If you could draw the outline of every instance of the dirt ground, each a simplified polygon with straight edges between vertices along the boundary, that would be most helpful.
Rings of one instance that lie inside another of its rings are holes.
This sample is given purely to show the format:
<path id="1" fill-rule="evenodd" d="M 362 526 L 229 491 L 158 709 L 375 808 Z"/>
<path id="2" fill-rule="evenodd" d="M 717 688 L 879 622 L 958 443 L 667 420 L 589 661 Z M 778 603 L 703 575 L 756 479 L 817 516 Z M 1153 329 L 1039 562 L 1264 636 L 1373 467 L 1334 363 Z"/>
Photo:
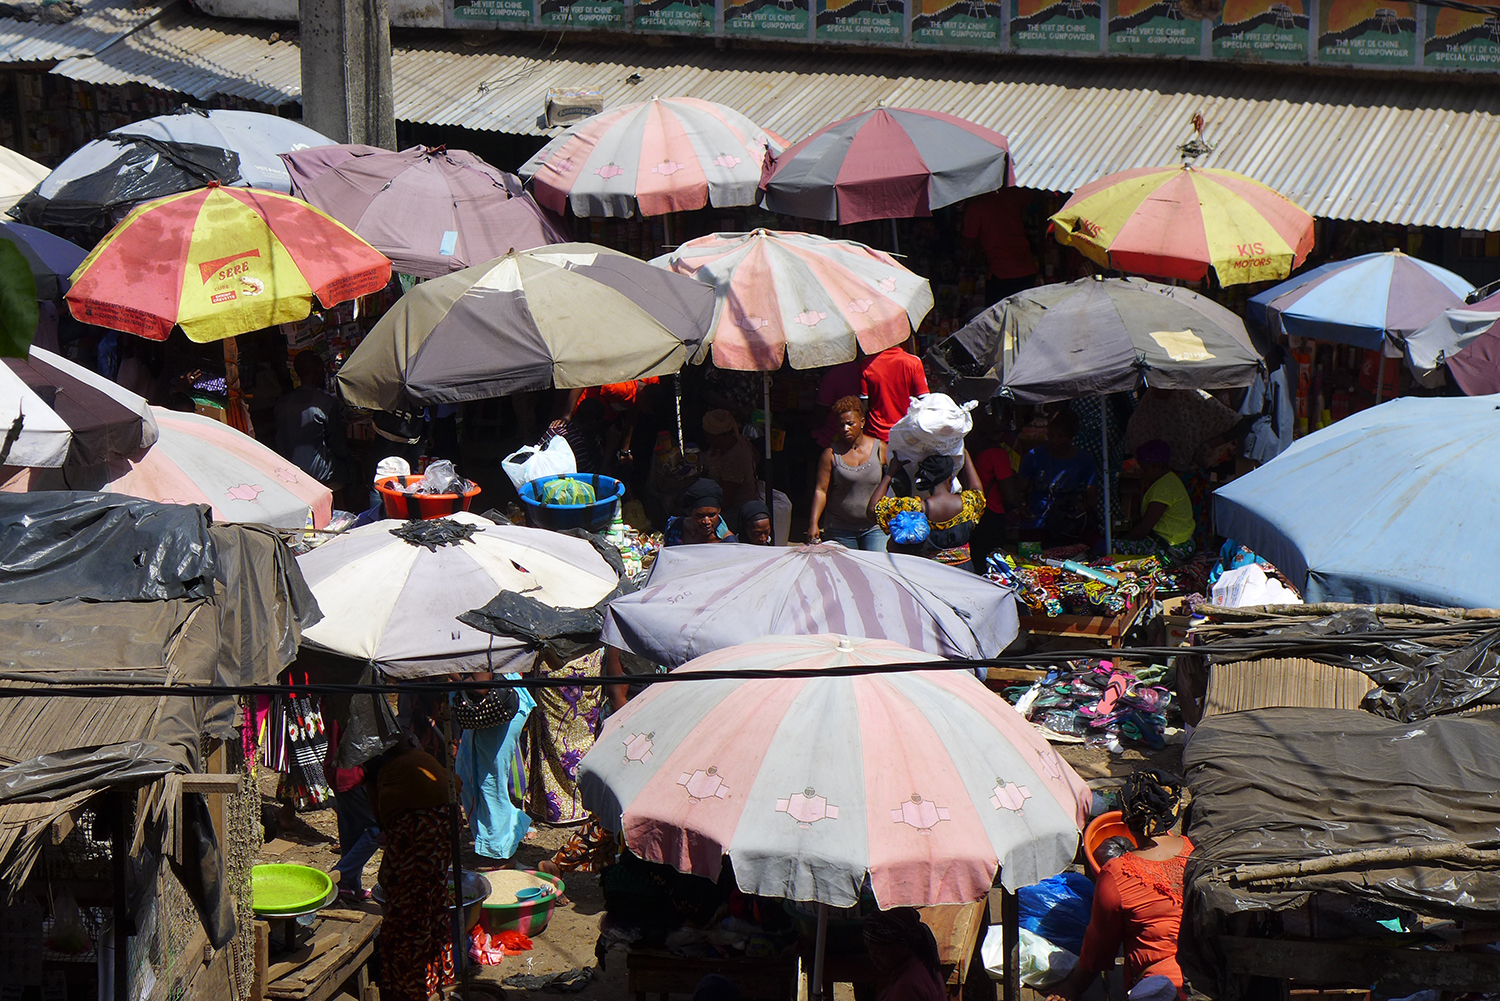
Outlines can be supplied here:
<path id="1" fill-rule="evenodd" d="M 603 900 L 596 875 L 575 873 L 565 876 L 568 904 L 557 907 L 545 932 L 535 938 L 533 951 L 506 957 L 500 965 L 478 968 L 471 997 L 500 997 L 502 979 L 518 973 L 541 975 L 597 966 L 594 950 Z M 337 827 L 332 809 L 299 813 L 292 824 L 263 846 L 256 861 L 298 863 L 330 871 L 337 858 Z M 1146 765 L 1181 771 L 1181 741 L 1152 754 L 1129 748 L 1119 755 L 1077 744 L 1057 746 L 1058 751 L 1097 792 L 1107 793 L 1132 771 Z M 594 981 L 575 996 L 581 1001 L 628 1001 L 622 952 L 607 955 L 605 971 L 596 971 Z M 537 862 L 548 857 L 571 836 L 567 829 L 535 827 L 512 861 L 519 867 L 534 868 Z M 556 1000 L 567 995 L 503 988 L 504 995 L 513 1001 Z M 381 856 L 377 851 L 364 872 L 364 887 L 374 886 Z M 274 808 L 275 775 L 266 775 L 262 801 Z M 848 985 L 839 985 L 834 1001 L 853 1001 Z M 378 905 L 368 901 L 362 907 L 378 913 Z M 993 906 L 991 920 L 998 920 L 999 907 Z M 465 867 L 474 867 L 475 857 L 466 858 Z"/>

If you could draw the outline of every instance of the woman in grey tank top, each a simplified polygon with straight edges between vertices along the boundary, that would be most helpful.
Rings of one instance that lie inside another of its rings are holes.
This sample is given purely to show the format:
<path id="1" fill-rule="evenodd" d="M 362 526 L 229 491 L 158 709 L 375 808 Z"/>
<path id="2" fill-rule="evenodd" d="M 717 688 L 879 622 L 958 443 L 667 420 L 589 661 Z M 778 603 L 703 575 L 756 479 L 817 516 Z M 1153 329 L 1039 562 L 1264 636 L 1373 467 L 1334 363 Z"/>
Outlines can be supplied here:
<path id="1" fill-rule="evenodd" d="M 838 542 L 853 550 L 886 551 L 887 535 L 868 517 L 867 508 L 872 494 L 881 481 L 885 457 L 885 444 L 864 433 L 866 411 L 858 397 L 848 396 L 835 402 L 831 410 L 837 422 L 837 433 L 832 446 L 824 450 L 819 462 L 808 535 L 809 542 Z"/>

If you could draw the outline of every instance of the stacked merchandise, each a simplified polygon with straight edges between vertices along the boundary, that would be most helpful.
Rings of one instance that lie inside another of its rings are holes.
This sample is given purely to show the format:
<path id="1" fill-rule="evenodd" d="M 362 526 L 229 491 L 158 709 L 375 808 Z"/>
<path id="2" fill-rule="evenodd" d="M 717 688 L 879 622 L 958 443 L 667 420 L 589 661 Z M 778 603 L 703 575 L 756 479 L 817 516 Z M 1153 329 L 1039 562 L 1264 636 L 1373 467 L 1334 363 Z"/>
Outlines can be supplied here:
<path id="1" fill-rule="evenodd" d="M 1132 672 L 1107 660 L 1089 660 L 1068 663 L 1064 669 L 1054 670 L 1028 688 L 1006 692 L 1021 713 L 1049 737 L 1067 742 L 1077 741 L 1119 752 L 1123 741 L 1136 742 L 1154 750 L 1164 747 L 1168 712 L 1174 703 L 1169 689 L 1158 684 L 1163 681 L 1167 668 L 1148 666 Z"/>
<path id="2" fill-rule="evenodd" d="M 1108 557 L 1095 559 L 1085 563 L 1070 559 L 1054 559 L 1043 556 L 1019 559 L 1004 552 L 996 552 L 989 557 L 986 574 L 990 579 L 1011 587 L 1034 614 L 1052 617 L 1063 615 L 1120 615 L 1135 605 L 1144 593 L 1176 590 L 1177 582 L 1172 574 L 1165 570 L 1157 557 Z"/>

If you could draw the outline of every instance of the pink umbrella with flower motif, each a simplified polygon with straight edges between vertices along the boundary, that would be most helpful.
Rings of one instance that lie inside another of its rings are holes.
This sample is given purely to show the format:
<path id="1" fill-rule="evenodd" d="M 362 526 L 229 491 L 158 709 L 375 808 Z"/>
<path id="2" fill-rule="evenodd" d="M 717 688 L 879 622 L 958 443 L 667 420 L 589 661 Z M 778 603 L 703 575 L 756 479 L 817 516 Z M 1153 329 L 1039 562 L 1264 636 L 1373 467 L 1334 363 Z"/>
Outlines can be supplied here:
<path id="1" fill-rule="evenodd" d="M 759 198 L 758 186 L 764 163 L 784 149 L 786 144 L 738 112 L 722 104 L 694 98 L 657 99 L 624 105 L 599 113 L 565 130 L 521 167 L 519 173 L 532 179 L 533 195 L 540 204 L 561 214 L 568 205 L 578 217 L 652 215 L 705 208 L 755 205 Z"/>
<path id="2" fill-rule="evenodd" d="M 125 494 L 166 503 L 210 505 L 216 521 L 266 524 L 274 527 L 294 529 L 303 528 L 311 511 L 315 527 L 325 527 L 332 514 L 332 491 L 269 448 L 237 430 L 211 418 L 153 407 L 151 411 L 160 434 L 155 444 L 129 457 L 82 469 L 5 469 L 9 476 L 0 486 L 6 492 L 55 489 L 96 490 Z"/>

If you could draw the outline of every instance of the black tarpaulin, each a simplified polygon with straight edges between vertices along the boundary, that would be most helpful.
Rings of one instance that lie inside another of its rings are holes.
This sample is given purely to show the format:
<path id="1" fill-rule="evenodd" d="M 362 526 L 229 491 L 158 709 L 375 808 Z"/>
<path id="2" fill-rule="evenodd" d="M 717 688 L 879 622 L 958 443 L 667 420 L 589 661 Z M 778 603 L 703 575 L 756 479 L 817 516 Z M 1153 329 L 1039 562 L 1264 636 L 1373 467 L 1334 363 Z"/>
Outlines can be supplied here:
<path id="1" fill-rule="evenodd" d="M 1370 849 L 1450 843 L 1493 846 L 1500 834 L 1500 712 L 1432 718 L 1415 723 L 1394 722 L 1357 710 L 1263 709 L 1206 718 L 1186 746 L 1184 764 L 1193 796 L 1188 834 L 1196 845 L 1185 874 L 1186 903 L 1178 956 L 1195 987 L 1233 996 L 1215 940 L 1222 934 L 1244 931 L 1244 917 L 1299 909 L 1313 895 L 1333 894 L 1439 917 L 1491 919 L 1500 907 L 1500 871 L 1440 861 L 1370 865 L 1274 883 L 1234 885 L 1229 877 L 1239 865 L 1303 860 Z"/>

